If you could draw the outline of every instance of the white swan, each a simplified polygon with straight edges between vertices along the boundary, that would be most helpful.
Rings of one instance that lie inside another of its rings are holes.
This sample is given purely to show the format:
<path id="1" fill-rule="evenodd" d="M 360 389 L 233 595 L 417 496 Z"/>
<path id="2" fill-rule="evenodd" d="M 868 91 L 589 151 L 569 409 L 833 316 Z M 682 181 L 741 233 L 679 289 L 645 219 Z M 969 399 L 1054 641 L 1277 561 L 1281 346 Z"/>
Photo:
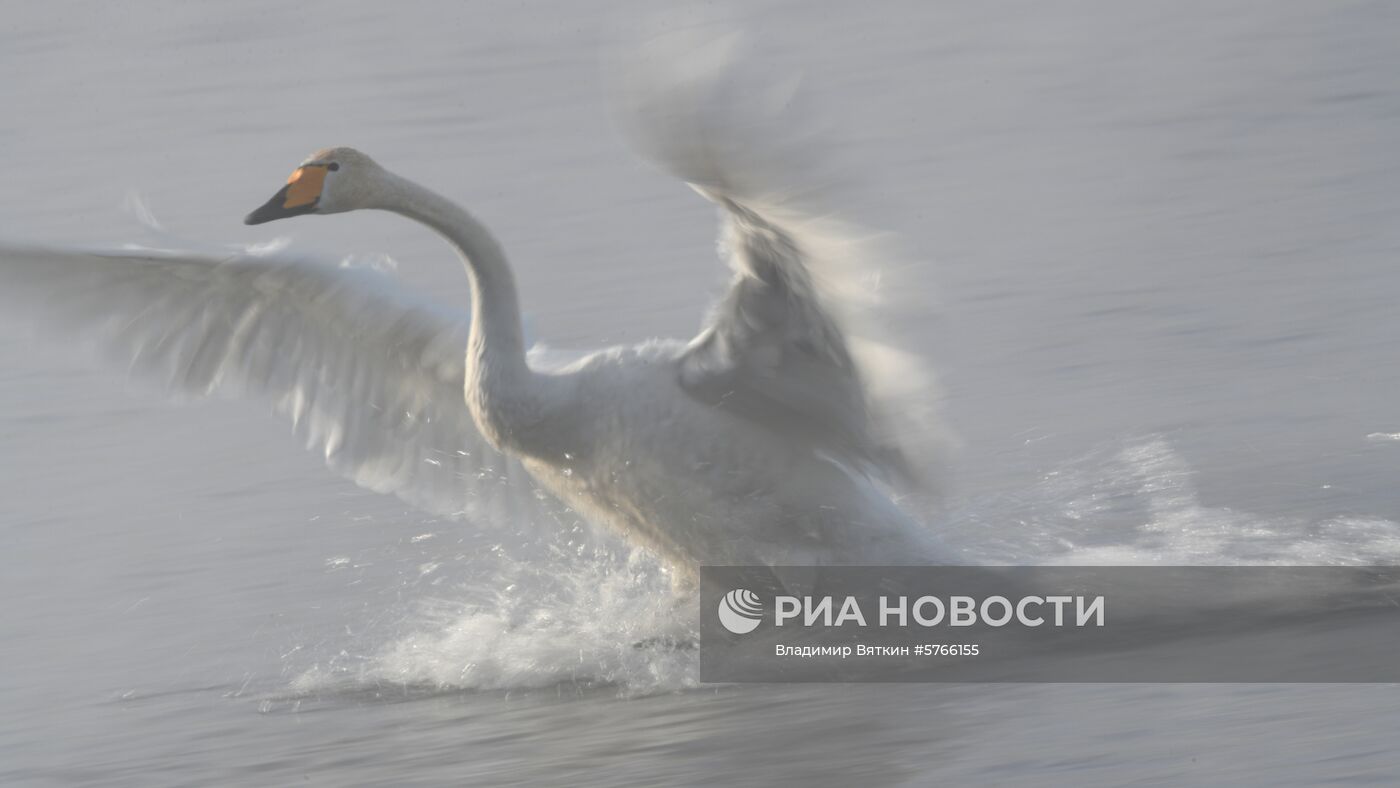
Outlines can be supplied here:
<path id="1" fill-rule="evenodd" d="M 734 281 L 701 334 L 688 344 L 658 341 L 604 350 L 562 367 L 543 369 L 528 362 L 515 283 L 502 248 L 481 223 L 449 200 L 390 172 L 357 150 L 341 147 L 316 152 L 297 168 L 284 188 L 245 219 L 251 225 L 292 216 L 376 209 L 398 213 L 436 230 L 457 248 L 471 281 L 472 304 L 465 337 L 462 313 L 418 301 L 378 273 L 323 266 L 274 254 L 197 255 L 154 251 L 96 253 L 0 246 L 0 287 L 54 325 L 95 336 L 131 365 L 184 392 L 270 395 L 334 467 L 374 490 L 391 491 L 433 512 L 461 513 L 524 481 L 510 477 L 515 463 L 566 505 L 668 560 L 681 582 L 692 581 L 699 564 L 950 563 L 928 531 L 892 502 L 889 491 L 914 484 L 922 476 L 898 439 L 916 413 L 894 412 L 890 373 L 911 375 L 913 367 L 893 365 L 889 348 L 847 341 L 838 291 L 816 275 L 817 248 L 842 250 L 814 231 L 816 224 L 747 204 L 714 182 L 695 187 L 721 207 Z"/>

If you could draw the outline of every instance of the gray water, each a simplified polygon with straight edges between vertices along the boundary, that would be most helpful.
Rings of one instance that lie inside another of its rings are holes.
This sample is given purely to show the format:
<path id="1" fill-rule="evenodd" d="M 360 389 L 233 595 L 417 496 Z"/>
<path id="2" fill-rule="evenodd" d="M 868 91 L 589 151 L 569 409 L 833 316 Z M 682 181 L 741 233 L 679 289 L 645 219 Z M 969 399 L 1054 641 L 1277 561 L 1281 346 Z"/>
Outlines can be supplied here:
<path id="1" fill-rule="evenodd" d="M 929 263 L 918 269 L 928 309 L 910 333 L 941 371 L 948 420 L 961 439 L 949 504 L 934 524 L 970 556 L 1005 563 L 1393 563 L 1400 554 L 1400 365 L 1400 265 L 1399 8 L 1380 2 L 747 4 L 735 17 L 774 69 L 799 70 L 816 103 L 835 115 L 845 155 L 862 163 L 867 209 Z M 9 326 L 0 342 L 0 782 L 7 784 L 863 784 L 1362 784 L 1400 781 L 1400 696 L 1392 686 L 1002 685 L 718 687 L 698 684 L 685 655 L 648 656 L 602 639 L 591 621 L 626 617 L 627 586 L 538 607 L 563 622 L 521 632 L 472 600 L 505 586 L 476 556 L 529 553 L 513 523 L 476 535 L 335 478 L 258 402 L 169 403 L 114 371 Z M 554 345 L 583 348 L 659 335 L 689 336 L 721 284 L 710 207 L 633 157 L 609 116 L 603 52 L 642 6 L 538 3 L 345 4 L 249 2 L 232 5 L 78 3 L 6 6 L 0 41 L 0 237 L 70 245 L 142 241 L 144 231 L 121 206 L 135 189 L 171 233 L 208 242 L 254 242 L 285 234 L 330 254 L 391 254 L 404 281 L 443 300 L 466 301 L 466 279 L 431 235 L 394 217 L 359 214 L 246 229 L 240 222 L 311 149 L 347 143 L 473 207 L 499 234 L 515 262 L 534 333 Z"/>

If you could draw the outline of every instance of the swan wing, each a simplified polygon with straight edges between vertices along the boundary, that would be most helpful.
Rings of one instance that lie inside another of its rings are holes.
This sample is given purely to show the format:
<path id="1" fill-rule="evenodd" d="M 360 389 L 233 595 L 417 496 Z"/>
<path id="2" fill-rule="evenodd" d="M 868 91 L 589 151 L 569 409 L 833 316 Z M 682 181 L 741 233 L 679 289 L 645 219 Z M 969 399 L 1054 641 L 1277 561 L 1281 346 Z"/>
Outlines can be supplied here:
<path id="1" fill-rule="evenodd" d="M 869 460 L 864 441 L 866 410 L 857 372 L 842 332 L 816 298 L 796 242 L 789 234 L 731 198 L 711 196 L 722 208 L 722 240 L 735 275 L 729 289 L 715 306 L 707 325 L 681 358 L 680 379 L 685 389 L 704 402 L 816 441 L 829 449 L 841 447 Z"/>
<path id="2" fill-rule="evenodd" d="M 862 293 L 859 282 L 841 282 L 824 254 L 859 253 L 859 244 L 794 216 L 787 222 L 753 207 L 712 187 L 691 184 L 721 207 L 721 247 L 734 273 L 730 286 L 714 308 L 706 326 L 681 356 L 680 381 L 685 390 L 703 402 L 774 429 L 853 468 L 888 481 L 911 482 L 924 487 L 928 476 L 911 458 L 897 435 L 900 404 L 881 395 L 889 388 L 881 376 L 902 374 L 888 363 L 895 355 L 912 365 L 912 358 L 881 342 L 848 333 L 846 318 L 853 317 L 860 302 L 875 297 L 874 291 Z M 874 271 L 879 261 L 867 260 Z"/>
<path id="3" fill-rule="evenodd" d="M 94 344 L 102 353 L 175 394 L 265 397 L 292 420 L 297 434 L 335 470 L 371 490 L 395 493 L 409 503 L 437 514 L 489 516 L 523 470 L 490 447 L 475 428 L 463 400 L 467 315 L 417 299 L 383 273 L 367 269 L 342 268 L 284 254 L 204 254 L 158 250 L 80 251 L 0 245 L 0 299 L 49 331 Z"/>
<path id="4" fill-rule="evenodd" d="M 846 187 L 862 180 L 826 141 L 824 120 L 805 99 L 801 79 L 761 61 L 743 37 L 718 24 L 649 37 L 636 60 L 622 63 L 618 107 L 642 154 L 719 206 L 722 254 L 734 273 L 728 289 L 680 360 L 680 385 L 695 398 L 771 429 L 874 478 L 901 483 L 902 491 L 935 490 L 950 441 L 941 427 L 933 376 L 919 355 L 904 348 L 888 328 L 928 309 L 928 299 L 901 300 L 916 291 L 897 281 L 907 269 L 888 238 L 834 218 Z"/>

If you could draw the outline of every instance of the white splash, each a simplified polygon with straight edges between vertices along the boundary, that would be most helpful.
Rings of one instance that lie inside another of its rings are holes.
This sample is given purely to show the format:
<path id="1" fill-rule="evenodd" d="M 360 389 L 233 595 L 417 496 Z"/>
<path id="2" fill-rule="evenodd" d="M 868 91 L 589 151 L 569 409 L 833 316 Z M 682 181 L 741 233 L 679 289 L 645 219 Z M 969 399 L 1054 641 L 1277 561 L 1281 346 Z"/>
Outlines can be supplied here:
<path id="1" fill-rule="evenodd" d="M 516 558 L 503 548 L 491 555 L 489 576 L 452 586 L 446 594 L 416 601 L 400 633 L 366 659 L 356 659 L 344 653 L 306 670 L 293 683 L 294 691 L 313 694 L 389 686 L 431 691 L 532 689 L 565 685 L 575 687 L 608 686 L 627 696 L 692 688 L 698 681 L 692 601 L 673 596 L 670 577 L 659 564 L 637 551 L 625 556 L 605 550 L 573 550 L 562 544 L 551 557 Z"/>
<path id="2" fill-rule="evenodd" d="M 292 687 L 299 693 L 343 692 L 396 686 L 434 691 L 471 691 L 606 686 L 628 696 L 681 691 L 698 685 L 694 600 L 675 597 L 666 571 L 643 554 L 602 548 L 578 531 L 569 539 L 541 544 L 502 545 L 470 560 L 469 579 L 438 586 L 411 586 L 435 595 L 414 602 L 399 630 L 361 659 L 339 655 L 302 672 Z M 1051 469 L 1030 489 L 968 502 L 940 527 L 969 541 L 969 552 L 985 563 L 1017 565 L 1241 565 L 1245 564 L 1366 565 L 1400 563 L 1400 525 L 1385 519 L 1351 516 L 1314 521 L 1270 517 L 1202 503 L 1194 483 L 1196 473 L 1163 437 L 1151 437 L 1125 446 L 1105 448 Z M 435 571 L 449 573 L 453 557 L 434 557 Z"/>

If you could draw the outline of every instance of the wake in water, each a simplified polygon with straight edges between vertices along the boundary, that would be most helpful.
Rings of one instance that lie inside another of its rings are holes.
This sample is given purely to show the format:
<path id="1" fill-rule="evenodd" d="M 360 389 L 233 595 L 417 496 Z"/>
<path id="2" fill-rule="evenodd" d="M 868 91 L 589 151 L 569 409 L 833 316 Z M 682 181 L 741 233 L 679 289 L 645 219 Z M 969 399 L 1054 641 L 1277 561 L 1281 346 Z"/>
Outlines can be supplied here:
<path id="1" fill-rule="evenodd" d="M 1339 517 L 1318 521 L 1260 516 L 1240 510 L 1202 505 L 1194 482 L 1195 472 L 1164 437 L 1154 436 L 1126 446 L 1104 447 L 1042 474 L 1039 483 L 1028 489 L 968 503 L 950 515 L 948 528 L 977 543 L 978 562 L 1005 564 L 1120 565 L 1385 565 L 1400 561 L 1400 530 L 1390 521 L 1377 518 Z"/>
<path id="2" fill-rule="evenodd" d="M 401 612 L 403 631 L 367 646 L 364 656 L 326 659 L 310 668 L 301 667 L 293 690 L 310 695 L 353 693 L 369 688 L 450 691 L 610 687 L 627 696 L 686 690 L 699 682 L 696 653 L 663 645 L 693 639 L 694 599 L 675 596 L 662 568 L 642 552 L 600 547 L 581 532 L 572 540 L 504 546 L 485 558 L 468 559 L 472 579 L 438 590 Z M 1400 525 L 1383 519 L 1340 517 L 1315 521 L 1268 517 L 1201 503 L 1193 480 L 1195 472 L 1162 436 L 1125 445 L 1107 446 L 1045 471 L 1034 487 L 963 502 L 937 526 L 955 535 L 976 563 L 1003 565 L 1379 565 L 1400 563 Z"/>

